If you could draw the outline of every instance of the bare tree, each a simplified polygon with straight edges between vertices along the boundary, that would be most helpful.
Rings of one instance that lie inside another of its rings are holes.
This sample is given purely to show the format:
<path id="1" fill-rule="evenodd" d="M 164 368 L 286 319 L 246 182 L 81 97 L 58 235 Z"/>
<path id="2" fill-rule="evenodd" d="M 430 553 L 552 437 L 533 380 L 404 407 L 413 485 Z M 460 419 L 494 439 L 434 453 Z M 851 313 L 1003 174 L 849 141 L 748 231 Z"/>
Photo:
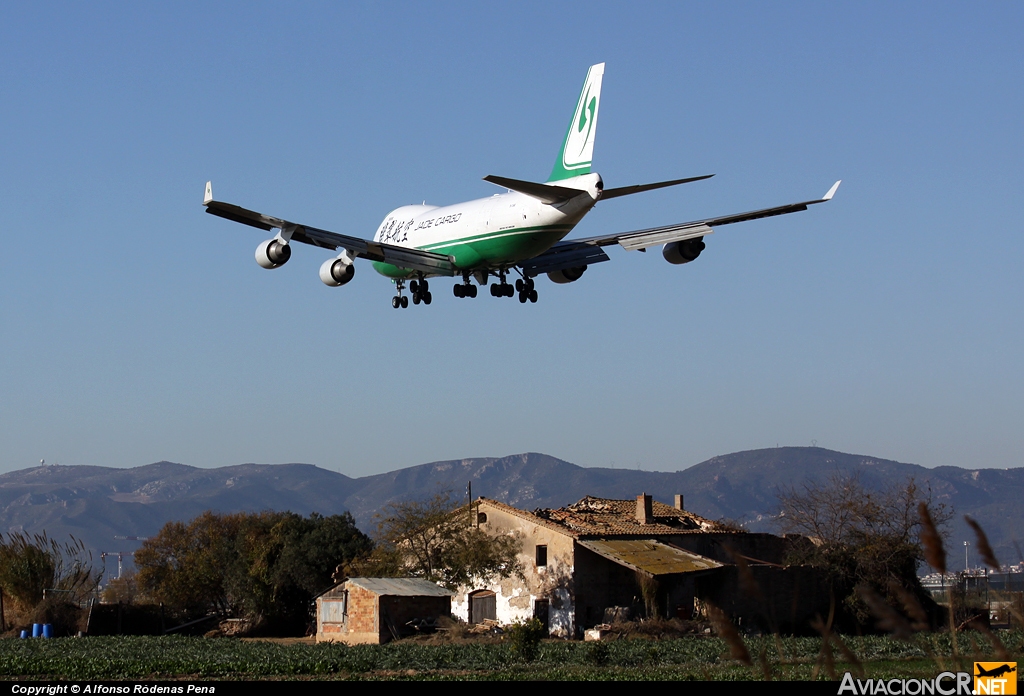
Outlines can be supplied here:
<path id="1" fill-rule="evenodd" d="M 931 489 L 923 489 L 910 477 L 902 485 L 883 491 L 875 491 L 865 487 L 857 474 L 849 475 L 837 472 L 820 482 L 807 482 L 798 488 L 791 487 L 780 492 L 780 524 L 785 532 L 802 534 L 809 537 L 819 546 L 858 545 L 874 538 L 883 537 L 903 543 L 917 543 L 921 529 L 921 520 L 918 511 L 919 504 L 923 502 L 927 505 L 937 526 L 941 528 L 953 518 L 953 510 L 944 504 L 935 504 Z"/>
<path id="2" fill-rule="evenodd" d="M 473 580 L 484 580 L 521 574 L 522 570 L 518 555 L 521 549 L 521 541 L 516 535 L 491 535 L 471 524 L 467 508 L 454 499 L 450 491 L 443 491 L 428 499 L 389 503 L 379 515 L 375 549 L 370 557 L 352 566 L 349 572 L 371 575 L 420 577 L 454 588 Z"/>
<path id="3" fill-rule="evenodd" d="M 802 534 L 810 538 L 814 545 L 798 547 L 790 561 L 815 565 L 827 573 L 835 593 L 862 624 L 868 619 L 869 608 L 855 588 L 868 588 L 896 604 L 901 600 L 897 588 L 904 588 L 925 603 L 930 603 L 917 578 L 917 568 L 924 558 L 920 538 L 922 529 L 919 505 L 925 503 L 940 530 L 949 522 L 953 514 L 949 506 L 935 503 L 930 489 L 922 488 L 911 478 L 900 485 L 881 491 L 871 490 L 864 486 L 859 476 L 836 472 L 824 480 L 786 489 L 780 493 L 780 525 L 785 532 Z"/>

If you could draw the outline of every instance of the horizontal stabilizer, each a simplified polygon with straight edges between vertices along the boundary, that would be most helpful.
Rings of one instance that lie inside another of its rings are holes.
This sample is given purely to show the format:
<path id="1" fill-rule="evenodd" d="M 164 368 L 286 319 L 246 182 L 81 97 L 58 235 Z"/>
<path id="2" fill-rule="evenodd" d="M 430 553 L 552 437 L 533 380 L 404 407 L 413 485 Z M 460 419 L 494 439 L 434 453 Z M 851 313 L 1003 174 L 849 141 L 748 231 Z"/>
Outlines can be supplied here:
<path id="1" fill-rule="evenodd" d="M 601 196 L 602 200 L 633 194 L 692 182 L 712 178 L 713 174 L 647 184 L 622 187 L 604 190 Z"/>
<path id="2" fill-rule="evenodd" d="M 556 204 L 565 202 L 577 196 L 588 194 L 583 190 L 547 184 L 526 181 L 491 175 L 487 175 L 483 180 L 540 200 L 548 204 Z"/>

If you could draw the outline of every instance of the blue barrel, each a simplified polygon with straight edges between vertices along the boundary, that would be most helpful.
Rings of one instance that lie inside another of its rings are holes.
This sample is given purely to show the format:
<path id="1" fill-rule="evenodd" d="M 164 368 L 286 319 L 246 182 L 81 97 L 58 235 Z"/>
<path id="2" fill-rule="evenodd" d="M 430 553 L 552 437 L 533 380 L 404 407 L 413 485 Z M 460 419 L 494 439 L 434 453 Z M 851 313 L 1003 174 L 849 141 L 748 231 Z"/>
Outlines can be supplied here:
<path id="1" fill-rule="evenodd" d="M 28 636 L 28 631 L 23 629 L 20 633 L 20 638 L 25 639 L 26 639 L 30 636 Z"/>
<path id="2" fill-rule="evenodd" d="M 53 638 L 53 628 L 52 624 L 43 624 L 42 633 L 42 638 Z"/>
<path id="3" fill-rule="evenodd" d="M 39 638 L 42 634 L 42 624 L 34 623 L 32 626 L 32 638 Z"/>

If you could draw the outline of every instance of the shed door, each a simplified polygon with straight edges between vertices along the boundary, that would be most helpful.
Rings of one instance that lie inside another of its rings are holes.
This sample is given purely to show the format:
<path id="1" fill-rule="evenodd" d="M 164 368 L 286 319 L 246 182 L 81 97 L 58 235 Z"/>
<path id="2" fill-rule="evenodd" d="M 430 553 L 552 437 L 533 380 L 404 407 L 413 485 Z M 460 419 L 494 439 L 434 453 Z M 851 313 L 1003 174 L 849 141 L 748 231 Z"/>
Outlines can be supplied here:
<path id="1" fill-rule="evenodd" d="M 470 601 L 469 622 L 476 624 L 488 619 L 492 620 L 496 620 L 496 597 L 494 592 L 485 590 L 473 592 L 470 596 Z"/>
<path id="2" fill-rule="evenodd" d="M 343 623 L 345 619 L 344 604 L 341 599 L 323 599 L 321 602 L 321 622 L 326 623 Z"/>

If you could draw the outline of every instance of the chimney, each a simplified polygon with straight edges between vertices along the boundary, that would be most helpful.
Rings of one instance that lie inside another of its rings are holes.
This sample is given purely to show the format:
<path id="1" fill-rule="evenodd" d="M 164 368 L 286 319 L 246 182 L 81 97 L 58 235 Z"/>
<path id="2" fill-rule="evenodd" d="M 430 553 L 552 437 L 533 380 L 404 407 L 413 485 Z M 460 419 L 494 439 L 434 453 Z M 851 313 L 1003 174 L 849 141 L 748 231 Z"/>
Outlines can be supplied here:
<path id="1" fill-rule="evenodd" d="M 652 499 L 651 495 L 644 493 L 637 497 L 636 510 L 636 519 L 639 524 L 650 524 L 654 522 Z"/>
<path id="2" fill-rule="evenodd" d="M 683 494 L 676 494 L 674 497 L 674 505 L 675 509 L 681 511 L 685 510 L 684 505 L 684 498 Z"/>

